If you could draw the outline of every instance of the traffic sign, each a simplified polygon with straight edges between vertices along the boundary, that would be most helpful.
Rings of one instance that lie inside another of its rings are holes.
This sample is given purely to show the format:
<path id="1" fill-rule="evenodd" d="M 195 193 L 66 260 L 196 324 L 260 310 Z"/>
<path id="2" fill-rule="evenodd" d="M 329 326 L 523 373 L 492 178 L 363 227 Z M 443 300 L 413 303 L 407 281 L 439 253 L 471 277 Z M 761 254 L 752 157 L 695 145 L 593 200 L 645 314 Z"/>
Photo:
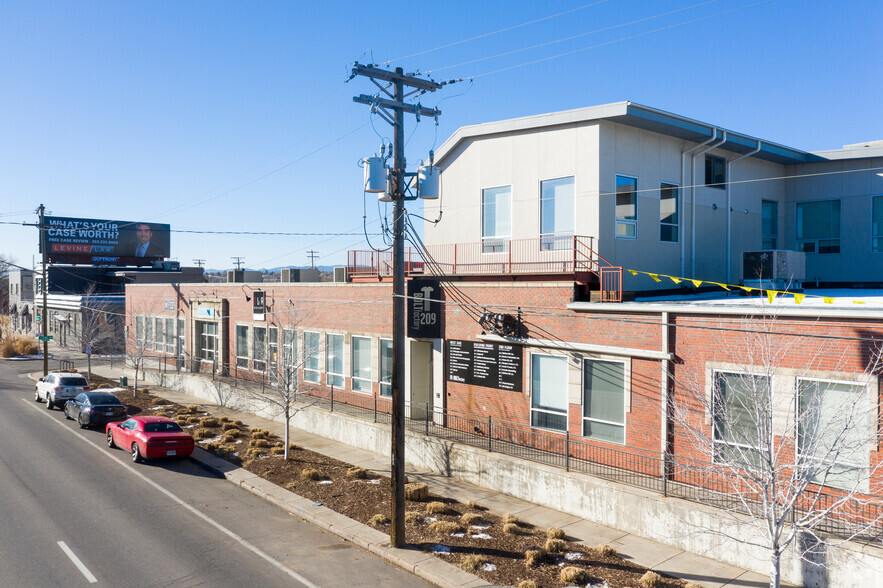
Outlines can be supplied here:
<path id="1" fill-rule="evenodd" d="M 47 335 L 45 336 L 41 335 L 37 338 L 41 341 L 48 341 L 53 339 L 53 336 L 51 335 Z"/>

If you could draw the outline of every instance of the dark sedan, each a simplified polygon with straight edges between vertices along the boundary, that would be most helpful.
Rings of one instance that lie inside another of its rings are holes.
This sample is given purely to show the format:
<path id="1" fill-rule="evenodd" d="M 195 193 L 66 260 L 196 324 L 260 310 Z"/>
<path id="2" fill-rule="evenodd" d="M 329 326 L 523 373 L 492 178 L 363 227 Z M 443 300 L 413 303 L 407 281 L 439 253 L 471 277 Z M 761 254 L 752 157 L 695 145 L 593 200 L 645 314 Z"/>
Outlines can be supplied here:
<path id="1" fill-rule="evenodd" d="M 68 401 L 64 406 L 64 411 L 66 418 L 76 420 L 81 428 L 99 425 L 105 425 L 110 422 L 128 419 L 127 409 L 117 397 L 109 393 L 97 391 L 80 393 L 73 399 Z"/>

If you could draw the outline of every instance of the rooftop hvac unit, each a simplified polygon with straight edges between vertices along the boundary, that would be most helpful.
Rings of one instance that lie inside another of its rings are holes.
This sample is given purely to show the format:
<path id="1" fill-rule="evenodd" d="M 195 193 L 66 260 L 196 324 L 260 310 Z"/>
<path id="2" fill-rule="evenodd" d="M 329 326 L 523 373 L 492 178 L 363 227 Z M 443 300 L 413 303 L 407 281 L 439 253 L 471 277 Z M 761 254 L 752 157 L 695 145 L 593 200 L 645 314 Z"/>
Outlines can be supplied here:
<path id="1" fill-rule="evenodd" d="M 227 270 L 227 283 L 238 283 L 244 281 L 244 272 L 241 270 Z"/>
<path id="2" fill-rule="evenodd" d="M 768 251 L 743 252 L 743 284 L 754 288 L 783 290 L 802 288 L 802 281 L 806 279 L 805 270 L 805 253 L 801 252 L 785 250 L 766 250 Z"/>
<path id="3" fill-rule="evenodd" d="M 346 273 L 347 268 L 344 266 L 339 267 L 334 267 L 333 270 L 334 282 L 347 282 L 347 271 Z"/>
<path id="4" fill-rule="evenodd" d="M 300 269 L 296 268 L 283 268 L 281 271 L 281 282 L 300 282 Z"/>

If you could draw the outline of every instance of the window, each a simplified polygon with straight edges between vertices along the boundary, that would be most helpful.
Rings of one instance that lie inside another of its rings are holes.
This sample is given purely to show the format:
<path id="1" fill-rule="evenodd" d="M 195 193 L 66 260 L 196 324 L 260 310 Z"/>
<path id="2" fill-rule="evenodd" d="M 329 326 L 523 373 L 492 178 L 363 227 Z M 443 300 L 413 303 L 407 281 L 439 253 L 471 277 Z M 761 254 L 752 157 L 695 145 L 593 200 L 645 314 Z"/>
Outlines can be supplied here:
<path id="1" fill-rule="evenodd" d="M 326 334 L 326 384 L 338 388 L 343 388 L 345 384 L 344 367 L 344 339 L 343 335 L 337 334 Z"/>
<path id="2" fill-rule="evenodd" d="M 283 383 L 295 385 L 297 378 L 297 341 L 296 332 L 291 329 L 282 329 L 282 347 Z"/>
<path id="3" fill-rule="evenodd" d="M 883 252 L 883 196 L 875 196 L 872 200 L 872 252 Z"/>
<path id="4" fill-rule="evenodd" d="M 536 427 L 563 431 L 567 431 L 567 361 L 566 357 L 534 354 L 531 359 L 531 426 Z"/>
<path id="5" fill-rule="evenodd" d="M 679 186 L 667 183 L 660 183 L 660 241 L 667 242 L 678 242 L 679 238 Z"/>
<path id="6" fill-rule="evenodd" d="M 371 338 L 352 336 L 352 390 L 359 392 L 372 393 L 372 384 L 371 379 L 372 375 L 371 364 L 372 357 L 371 342 Z"/>
<path id="7" fill-rule="evenodd" d="M 541 181 L 540 214 L 540 222 L 541 250 L 569 249 L 574 229 L 574 176 Z"/>
<path id="8" fill-rule="evenodd" d="M 625 444 L 625 364 L 620 362 L 601 361 L 585 359 L 583 363 L 583 436 L 620 444 Z"/>
<path id="9" fill-rule="evenodd" d="M 705 162 L 705 184 L 710 187 L 724 189 L 726 182 L 726 160 L 721 157 L 711 155 L 707 155 Z"/>
<path id="10" fill-rule="evenodd" d="M 798 379 L 798 446 L 799 462 L 810 480 L 836 488 L 851 489 L 855 487 L 861 491 L 868 492 L 869 449 L 871 438 L 866 386 L 846 383 Z"/>
<path id="11" fill-rule="evenodd" d="M 713 405 L 713 430 L 715 445 L 715 461 L 724 462 L 737 468 L 752 469 L 760 466 L 762 455 L 758 449 L 768 436 L 771 423 L 771 416 L 765 419 L 764 415 L 771 415 L 770 381 L 768 377 L 749 374 L 731 373 L 716 373 L 715 384 L 715 395 Z"/>
<path id="12" fill-rule="evenodd" d="M 235 341 L 236 367 L 241 368 L 248 369 L 249 365 L 248 340 L 248 331 L 249 327 L 246 325 L 236 325 L 235 330 Z"/>
<path id="13" fill-rule="evenodd" d="M 392 361 L 393 357 L 392 340 L 386 339 L 380 339 L 379 346 L 380 346 L 379 357 L 379 370 L 380 396 L 391 398 L 392 394 L 391 386 L 392 372 Z"/>
<path id="14" fill-rule="evenodd" d="M 840 200 L 829 200 L 825 201 L 797 203 L 797 232 L 798 250 L 809 253 L 818 253 L 823 254 L 840 252 Z"/>
<path id="15" fill-rule="evenodd" d="M 211 322 L 198 321 L 196 325 L 200 344 L 200 359 L 207 361 L 211 361 L 215 362 L 217 360 L 218 338 L 218 327 L 217 323 Z"/>
<path id="16" fill-rule="evenodd" d="M 155 344 L 154 348 L 156 351 L 163 352 L 164 350 L 165 328 L 165 322 L 163 318 L 159 317 L 154 317 L 155 323 Z"/>
<path id="17" fill-rule="evenodd" d="M 320 383 L 320 359 L 319 354 L 320 338 L 320 334 L 316 332 L 304 332 L 304 343 L 303 347 L 304 357 L 304 380 L 308 382 Z"/>
<path id="18" fill-rule="evenodd" d="M 635 239 L 637 235 L 637 182 L 636 178 L 616 175 L 616 202 L 615 206 L 616 222 L 616 238 L 628 238 Z"/>
<path id="19" fill-rule="evenodd" d="M 255 371 L 264 372 L 266 369 L 267 335 L 267 328 L 258 326 L 253 327 L 252 356 L 252 369 Z"/>
<path id="20" fill-rule="evenodd" d="M 186 346 L 185 342 L 186 332 L 186 323 L 184 319 L 178 319 L 178 332 L 177 330 L 178 340 L 177 342 L 178 346 L 178 358 L 184 358 Z"/>
<path id="21" fill-rule="evenodd" d="M 144 320 L 144 316 L 135 316 L 135 339 L 137 347 L 143 347 L 145 338 Z"/>
<path id="22" fill-rule="evenodd" d="M 496 187 L 482 190 L 482 253 L 504 252 L 508 251 L 508 241 L 511 237 L 511 186 Z"/>
<path id="23" fill-rule="evenodd" d="M 762 250 L 773 250 L 777 249 L 778 242 L 777 238 L 778 234 L 778 203 L 775 201 L 762 200 L 762 216 L 761 220 L 762 226 Z"/>
<path id="24" fill-rule="evenodd" d="M 169 354 L 174 354 L 175 350 L 175 318 L 165 318 L 165 352 Z"/>
<path id="25" fill-rule="evenodd" d="M 273 382 L 277 382 L 278 372 L 278 350 L 279 346 L 278 339 L 278 327 L 270 327 L 268 330 L 268 352 L 269 372 Z"/>
<path id="26" fill-rule="evenodd" d="M 153 349 L 154 339 L 153 330 L 154 322 L 152 317 L 145 317 L 145 330 L 144 349 Z"/>

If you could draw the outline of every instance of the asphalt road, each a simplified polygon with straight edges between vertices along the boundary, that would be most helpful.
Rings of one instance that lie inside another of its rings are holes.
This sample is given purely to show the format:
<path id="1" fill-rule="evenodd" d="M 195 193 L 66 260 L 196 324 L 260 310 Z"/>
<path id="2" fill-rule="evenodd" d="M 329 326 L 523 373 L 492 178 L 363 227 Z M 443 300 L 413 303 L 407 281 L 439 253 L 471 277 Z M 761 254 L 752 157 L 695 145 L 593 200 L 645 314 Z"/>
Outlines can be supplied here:
<path id="1" fill-rule="evenodd" d="M 431 585 L 359 548 L 302 521 L 205 470 L 189 459 L 133 464 L 127 452 L 107 448 L 102 431 L 81 430 L 58 409 L 50 411 L 33 400 L 34 383 L 25 374 L 43 369 L 40 360 L 16 361 L 0 360 L 0 587 L 53 586 L 287 586 L 427 586 Z"/>

